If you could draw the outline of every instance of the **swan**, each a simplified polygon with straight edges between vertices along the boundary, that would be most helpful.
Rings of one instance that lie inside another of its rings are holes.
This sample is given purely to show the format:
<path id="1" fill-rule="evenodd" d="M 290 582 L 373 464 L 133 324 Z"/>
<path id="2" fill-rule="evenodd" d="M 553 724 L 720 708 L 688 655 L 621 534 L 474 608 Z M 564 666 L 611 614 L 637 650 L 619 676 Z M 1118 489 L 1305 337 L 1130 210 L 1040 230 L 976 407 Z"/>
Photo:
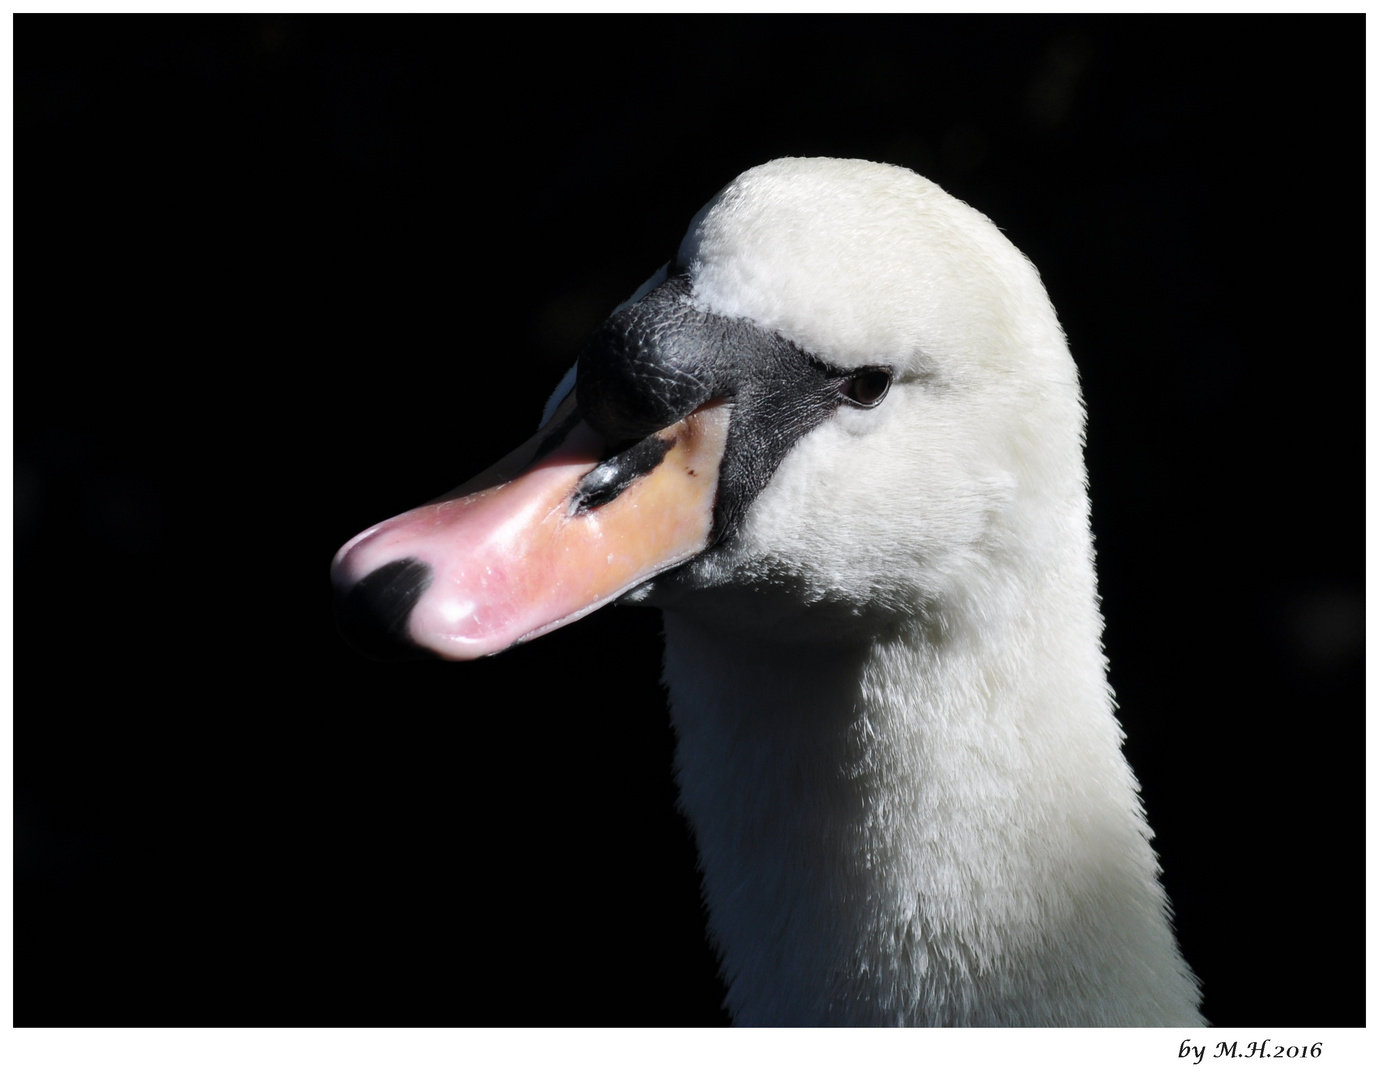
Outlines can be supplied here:
<path id="1" fill-rule="evenodd" d="M 366 652 L 475 659 L 552 630 L 615 599 L 662 608 L 678 784 L 699 852 L 709 924 L 734 1022 L 745 1025 L 1202 1025 L 1199 984 L 1180 953 L 1106 675 L 1082 449 L 1084 417 L 1076 367 L 1036 269 L 985 216 L 908 169 L 863 161 L 785 158 L 743 172 L 697 213 L 675 255 L 598 329 L 550 399 L 538 434 L 488 471 L 446 496 L 367 530 L 341 548 L 332 565 L 342 630 Z"/>

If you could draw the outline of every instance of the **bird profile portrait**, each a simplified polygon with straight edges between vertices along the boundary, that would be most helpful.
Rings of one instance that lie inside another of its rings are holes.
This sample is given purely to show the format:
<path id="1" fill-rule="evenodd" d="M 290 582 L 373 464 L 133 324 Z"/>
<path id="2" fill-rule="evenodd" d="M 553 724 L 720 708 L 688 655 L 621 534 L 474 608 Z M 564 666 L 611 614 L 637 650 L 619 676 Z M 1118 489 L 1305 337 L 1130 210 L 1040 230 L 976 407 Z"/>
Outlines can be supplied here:
<path id="1" fill-rule="evenodd" d="M 1338 1029 L 1364 1029 L 1366 897 L 1365 404 L 1365 49 L 1364 16 L 671 14 L 561 14 L 18 16 L 14 19 L 13 726 L 14 1023 L 52 1036 L 32 1043 L 36 1071 L 122 1059 L 181 1077 L 210 1029 L 243 1034 L 243 1076 L 311 1060 L 344 1080 L 379 1063 L 404 1076 L 565 1072 L 575 1056 L 610 1077 L 887 1072 L 864 1058 L 896 1049 L 901 1069 L 1006 1071 L 1074 1049 L 1091 1074 L 1213 1053 L 1232 1028 L 1348 1068 Z"/>
<path id="2" fill-rule="evenodd" d="M 747 1025 L 1200 1025 L 1198 983 L 1180 953 L 1106 677 L 1082 450 L 1084 414 L 1076 367 L 1036 269 L 985 216 L 908 169 L 858 160 L 782 158 L 743 172 L 698 211 L 674 255 L 597 329 L 551 397 L 530 441 L 454 492 L 370 528 L 341 548 L 332 567 L 342 631 L 367 654 L 476 660 L 552 631 L 612 602 L 660 608 L 680 803 L 697 843 L 709 924 L 733 1021 Z"/>

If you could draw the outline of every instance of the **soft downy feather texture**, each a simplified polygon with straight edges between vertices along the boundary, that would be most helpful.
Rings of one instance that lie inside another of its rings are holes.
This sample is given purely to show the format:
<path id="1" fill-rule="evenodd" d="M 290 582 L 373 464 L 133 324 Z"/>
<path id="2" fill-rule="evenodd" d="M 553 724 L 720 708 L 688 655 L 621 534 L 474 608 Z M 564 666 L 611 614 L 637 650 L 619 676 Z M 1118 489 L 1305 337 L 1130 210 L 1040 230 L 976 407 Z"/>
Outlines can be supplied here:
<path id="1" fill-rule="evenodd" d="M 698 839 L 710 923 L 739 1024 L 1200 1025 L 1198 986 L 1179 951 L 1105 673 L 1081 441 L 1085 424 L 1075 365 L 1036 270 L 984 216 L 908 170 L 868 162 L 785 158 L 744 173 L 696 215 L 677 255 L 702 310 L 753 319 L 840 369 L 884 365 L 895 373 L 887 400 L 874 410 L 844 409 L 800 438 L 750 508 L 738 534 L 627 598 L 665 609 L 666 663 L 683 806 Z"/>
<path id="2" fill-rule="evenodd" d="M 699 845 L 707 907 L 735 1021 L 745 1024 L 1199 1025 L 1198 988 L 1175 943 L 1135 780 L 1124 758 L 1105 670 L 1081 441 L 1085 421 L 1075 365 L 1037 272 L 985 217 L 908 170 L 860 161 L 783 159 L 743 173 L 697 214 L 676 255 L 592 336 L 531 440 L 459 490 L 366 530 L 343 547 L 331 567 L 343 624 L 363 648 L 476 659 L 557 627 L 617 598 L 662 607 L 681 802 Z"/>

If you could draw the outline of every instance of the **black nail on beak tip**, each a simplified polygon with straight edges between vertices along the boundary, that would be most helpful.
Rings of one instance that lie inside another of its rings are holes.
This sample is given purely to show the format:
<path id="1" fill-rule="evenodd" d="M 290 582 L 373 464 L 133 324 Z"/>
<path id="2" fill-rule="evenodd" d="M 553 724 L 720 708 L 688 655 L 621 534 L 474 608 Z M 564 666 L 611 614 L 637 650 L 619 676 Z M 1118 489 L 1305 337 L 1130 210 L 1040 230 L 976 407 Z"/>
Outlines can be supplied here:
<path id="1" fill-rule="evenodd" d="M 378 661 L 391 662 L 420 659 L 431 655 L 409 639 L 407 625 L 411 610 L 432 582 L 432 569 L 427 563 L 408 558 L 389 563 L 373 571 L 347 591 L 336 590 L 335 615 L 337 627 L 347 642 L 358 651 Z"/>

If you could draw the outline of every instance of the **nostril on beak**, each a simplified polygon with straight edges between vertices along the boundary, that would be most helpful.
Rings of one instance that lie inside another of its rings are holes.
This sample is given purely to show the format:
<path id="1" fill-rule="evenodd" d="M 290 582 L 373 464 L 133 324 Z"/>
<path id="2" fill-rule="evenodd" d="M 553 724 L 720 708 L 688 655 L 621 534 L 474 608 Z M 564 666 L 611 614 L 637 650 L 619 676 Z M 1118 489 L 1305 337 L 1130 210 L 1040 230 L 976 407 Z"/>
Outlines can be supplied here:
<path id="1" fill-rule="evenodd" d="M 335 618 L 340 633 L 351 646 L 372 659 L 385 662 L 419 659 L 431 655 L 415 644 L 408 634 L 408 621 L 415 604 L 432 582 L 432 569 L 428 564 L 413 558 L 404 558 L 381 566 L 349 588 L 336 590 Z"/>

